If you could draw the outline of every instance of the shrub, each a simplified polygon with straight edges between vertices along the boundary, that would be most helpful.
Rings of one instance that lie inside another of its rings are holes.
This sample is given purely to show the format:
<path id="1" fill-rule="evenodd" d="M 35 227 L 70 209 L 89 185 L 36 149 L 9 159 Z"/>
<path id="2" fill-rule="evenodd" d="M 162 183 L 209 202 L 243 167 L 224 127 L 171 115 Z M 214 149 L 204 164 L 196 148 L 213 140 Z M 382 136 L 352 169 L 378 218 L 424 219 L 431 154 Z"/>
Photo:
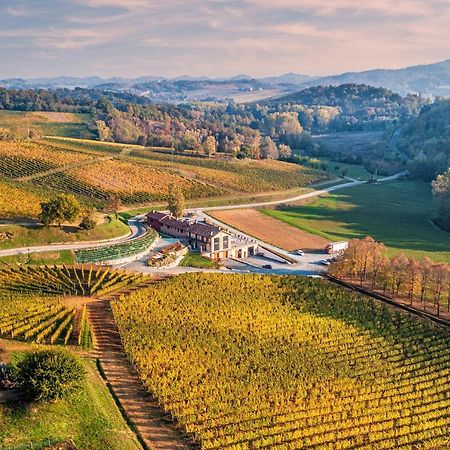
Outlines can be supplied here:
<path id="1" fill-rule="evenodd" d="M 39 350 L 27 353 L 16 364 L 14 371 L 15 373 L 14 377 L 17 384 L 23 389 L 30 400 L 43 401 L 51 401 L 61 399 L 80 389 L 85 376 L 85 372 L 81 360 L 73 354 L 61 349 L 49 349 L 47 350 Z"/>
<path id="2" fill-rule="evenodd" d="M 95 228 L 96 224 L 95 220 L 90 216 L 84 216 L 81 221 L 79 225 L 80 228 L 84 230 L 91 230 Z"/>

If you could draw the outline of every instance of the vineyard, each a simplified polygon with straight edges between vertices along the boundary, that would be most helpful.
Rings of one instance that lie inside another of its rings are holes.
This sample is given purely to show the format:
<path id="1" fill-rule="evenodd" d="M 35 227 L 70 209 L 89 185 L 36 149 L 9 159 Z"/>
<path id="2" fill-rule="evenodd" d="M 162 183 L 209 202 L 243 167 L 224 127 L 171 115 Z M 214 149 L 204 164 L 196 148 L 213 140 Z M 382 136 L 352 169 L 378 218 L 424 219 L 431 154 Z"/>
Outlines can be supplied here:
<path id="1" fill-rule="evenodd" d="M 189 156 L 181 156 L 137 146 L 62 137 L 49 137 L 37 142 L 23 141 L 0 141 L 0 183 L 18 192 L 17 200 L 8 205 L 6 196 L 0 195 L 0 217 L 22 216 L 36 217 L 39 211 L 40 192 L 45 192 L 46 196 L 53 196 L 63 192 L 75 194 L 85 206 L 102 208 L 111 196 L 116 196 L 126 205 L 165 201 L 169 184 L 178 185 L 187 199 L 203 199 L 238 192 L 252 193 L 278 191 L 306 186 L 326 179 L 327 175 L 323 172 L 297 165 L 276 161 L 226 160 L 218 158 L 208 159 Z M 31 206 L 27 215 L 27 203 Z M 39 194 L 33 197 L 34 190 Z"/>
<path id="2" fill-rule="evenodd" d="M 209 159 L 184 156 L 173 156 L 167 153 L 142 150 L 134 150 L 129 154 L 138 162 L 150 164 L 154 167 L 180 174 L 192 176 L 197 180 L 215 184 L 226 190 L 237 191 L 252 193 L 281 190 L 302 187 L 325 180 L 329 177 L 323 172 L 297 165 L 279 161 L 269 160 L 258 161 L 250 160 L 233 160 Z"/>
<path id="3" fill-rule="evenodd" d="M 4 292 L 9 292 L 50 295 L 56 295 L 99 296 L 108 292 L 119 289 L 129 284 L 137 283 L 142 280 L 144 276 L 140 274 L 130 273 L 109 269 L 100 269 L 96 267 L 75 266 L 73 267 L 63 266 L 41 267 L 11 267 L 0 270 L 0 295 Z"/>
<path id="4" fill-rule="evenodd" d="M 62 344 L 66 345 L 71 337 L 74 329 L 73 324 L 76 313 L 74 308 L 71 309 L 64 306 L 58 297 L 52 296 L 43 296 L 38 294 L 30 296 L 21 294 L 8 293 L 2 295 L 0 302 L 2 309 L 0 316 L 0 336 L 3 337 L 49 344 Z"/>
<path id="5" fill-rule="evenodd" d="M 129 273 L 107 269 L 100 269 L 92 267 L 53 267 L 43 267 L 7 268 L 0 270 L 0 337 L 50 344 L 67 344 L 75 332 L 78 331 L 78 344 L 85 349 L 90 349 L 94 343 L 85 304 L 81 312 L 74 307 L 67 307 L 62 296 L 100 296 L 108 292 L 133 284 L 141 282 L 145 277 L 140 274 Z M 75 326 L 76 317 L 81 315 L 79 331 Z"/>
<path id="6" fill-rule="evenodd" d="M 136 256 L 148 250 L 155 240 L 157 236 L 156 232 L 152 229 L 148 229 L 146 234 L 138 238 L 131 240 L 119 243 L 101 247 L 89 248 L 76 251 L 76 258 L 78 263 L 85 264 L 108 262 Z"/>
<path id="7" fill-rule="evenodd" d="M 136 203 L 154 200 L 159 200 L 165 198 L 170 184 L 177 184 L 182 190 L 186 198 L 201 198 L 219 194 L 220 191 L 210 186 L 159 170 L 155 170 L 148 165 L 133 164 L 125 161 L 110 160 L 94 164 L 81 169 L 75 169 L 68 172 L 70 176 L 100 190 L 112 192 L 121 197 L 124 202 L 131 203 Z"/>
<path id="8" fill-rule="evenodd" d="M 44 144 L 29 142 L 5 141 L 0 146 L 0 173 L 4 176 L 11 178 L 16 178 L 33 175 L 56 167 L 60 167 L 77 162 L 81 160 L 91 160 L 92 156 L 66 149 L 63 150 Z"/>
<path id="9" fill-rule="evenodd" d="M 113 302 L 112 306 L 125 348 L 150 392 L 156 396 L 164 408 L 203 449 L 432 449 L 446 449 L 450 444 L 450 399 L 448 388 L 450 373 L 450 332 L 427 321 L 395 311 L 369 298 L 360 296 L 322 281 L 303 278 L 248 275 L 189 274 L 172 279 Z"/>
<path id="10" fill-rule="evenodd" d="M 48 190 L 46 193 L 44 189 L 36 188 L 31 185 L 23 183 L 15 183 L 5 179 L 0 176 L 0 218 L 19 217 L 36 217 L 40 211 L 40 202 L 48 200 Z"/>

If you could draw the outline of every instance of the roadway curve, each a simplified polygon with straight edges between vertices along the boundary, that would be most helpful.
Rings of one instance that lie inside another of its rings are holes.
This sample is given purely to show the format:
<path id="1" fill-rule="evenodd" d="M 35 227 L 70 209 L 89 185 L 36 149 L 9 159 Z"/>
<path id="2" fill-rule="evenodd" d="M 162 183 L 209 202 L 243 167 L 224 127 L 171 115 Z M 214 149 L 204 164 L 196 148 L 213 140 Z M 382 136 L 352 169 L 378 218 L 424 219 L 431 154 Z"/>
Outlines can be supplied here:
<path id="1" fill-rule="evenodd" d="M 146 230 L 145 226 L 137 219 L 131 219 L 127 222 L 130 228 L 130 234 L 124 237 L 120 237 L 101 241 L 91 241 L 63 244 L 52 244 L 41 246 L 35 246 L 0 250 L 0 257 L 15 255 L 20 254 L 25 254 L 47 252 L 69 250 L 77 250 L 89 248 L 107 247 L 113 244 L 122 243 L 138 238 L 145 234 Z"/>

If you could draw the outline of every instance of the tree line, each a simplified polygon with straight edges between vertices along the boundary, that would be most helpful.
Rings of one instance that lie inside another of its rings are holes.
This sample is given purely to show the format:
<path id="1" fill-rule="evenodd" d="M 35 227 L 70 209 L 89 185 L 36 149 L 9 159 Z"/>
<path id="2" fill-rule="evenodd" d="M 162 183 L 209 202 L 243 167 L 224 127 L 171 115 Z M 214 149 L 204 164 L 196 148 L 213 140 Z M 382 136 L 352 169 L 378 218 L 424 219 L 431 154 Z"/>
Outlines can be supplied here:
<path id="1" fill-rule="evenodd" d="M 411 177 L 428 181 L 435 179 L 437 175 L 441 174 L 447 170 L 450 166 L 450 100 L 437 99 L 434 103 L 423 107 L 419 116 L 408 121 L 402 128 L 398 145 L 399 150 L 411 158 L 408 167 Z"/>
<path id="2" fill-rule="evenodd" d="M 44 90 L 17 89 L 13 90 L 0 89 L 0 109 L 28 111 L 56 111 L 88 113 L 92 115 L 92 129 L 96 131 L 101 140 L 160 147 L 174 148 L 178 151 L 201 154 L 211 156 L 214 152 L 229 154 L 239 158 L 270 159 L 285 159 L 291 156 L 291 148 L 310 152 L 317 151 L 321 144 L 312 142 L 310 133 L 324 133 L 342 130 L 384 129 L 388 123 L 401 120 L 415 113 L 422 99 L 412 96 L 402 97 L 385 90 L 361 85 L 345 85 L 338 87 L 318 87 L 304 91 L 295 97 L 251 104 L 237 104 L 232 101 L 192 104 L 153 104 L 149 98 L 128 93 L 77 88 L 73 90 L 66 89 Z"/>
<path id="3" fill-rule="evenodd" d="M 399 253 L 392 257 L 387 257 L 385 245 L 369 237 L 362 239 L 355 239 L 349 242 L 348 249 L 330 265 L 329 274 L 337 278 L 348 280 L 354 284 L 359 284 L 371 290 L 380 292 L 384 295 L 401 296 L 408 298 L 411 304 L 415 301 L 419 301 L 425 310 L 427 302 L 434 307 L 438 316 L 443 306 L 450 312 L 450 264 L 433 262 L 430 258 L 425 257 L 420 260 Z"/>

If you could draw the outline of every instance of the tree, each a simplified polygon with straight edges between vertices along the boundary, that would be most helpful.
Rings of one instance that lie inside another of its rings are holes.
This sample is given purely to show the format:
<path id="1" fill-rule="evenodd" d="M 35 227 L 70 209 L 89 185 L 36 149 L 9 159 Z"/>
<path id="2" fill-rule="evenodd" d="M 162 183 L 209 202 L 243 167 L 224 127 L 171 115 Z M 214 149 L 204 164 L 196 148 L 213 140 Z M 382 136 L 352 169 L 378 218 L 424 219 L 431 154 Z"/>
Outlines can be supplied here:
<path id="1" fill-rule="evenodd" d="M 431 273 L 433 264 L 432 260 L 428 257 L 424 257 L 420 262 L 420 298 L 421 302 L 424 302 L 426 295 L 427 290 L 430 285 Z"/>
<path id="2" fill-rule="evenodd" d="M 92 215 L 87 215 L 83 217 L 79 225 L 80 228 L 84 230 L 91 230 L 95 228 L 96 224 L 95 220 L 93 219 Z"/>
<path id="3" fill-rule="evenodd" d="M 407 279 L 407 268 L 409 264 L 409 260 L 404 254 L 400 253 L 400 254 L 395 255 L 391 262 L 391 271 L 392 293 L 397 295 L 400 291 L 402 286 L 406 283 Z"/>
<path id="4" fill-rule="evenodd" d="M 217 146 L 216 140 L 214 136 L 208 136 L 203 143 L 203 147 L 205 154 L 209 157 L 210 157 L 216 152 Z"/>
<path id="5" fill-rule="evenodd" d="M 43 224 L 47 226 L 56 223 L 60 226 L 63 221 L 68 221 L 70 222 L 74 220 L 79 216 L 81 208 L 77 199 L 72 194 L 60 194 L 54 199 L 47 202 L 41 202 L 41 211 L 39 218 Z"/>
<path id="6" fill-rule="evenodd" d="M 438 203 L 440 219 L 441 219 L 441 225 L 445 230 L 450 230 L 450 168 L 443 174 L 438 176 L 435 181 L 432 182 L 433 193 Z"/>
<path id="7" fill-rule="evenodd" d="M 409 263 L 407 267 L 407 274 L 408 272 L 407 282 L 409 287 L 408 290 L 408 296 L 410 299 L 411 305 L 413 299 L 417 284 L 419 279 L 420 271 L 420 267 L 421 267 L 419 262 L 413 258 L 409 258 Z"/>
<path id="8" fill-rule="evenodd" d="M 103 141 L 110 141 L 111 139 L 111 131 L 104 121 L 100 120 L 95 121 L 96 130 L 97 132 L 100 140 Z"/>
<path id="9" fill-rule="evenodd" d="M 438 317 L 440 313 L 440 305 L 444 289 L 445 289 L 447 279 L 447 275 L 448 265 L 442 264 L 437 264 L 433 264 L 431 272 L 431 278 L 432 282 L 431 284 L 432 288 L 432 292 L 434 304 L 437 310 Z"/>
<path id="10" fill-rule="evenodd" d="M 47 350 L 39 350 L 27 353 L 13 366 L 14 381 L 23 389 L 30 400 L 39 401 L 51 401 L 61 399 L 80 389 L 85 378 L 85 371 L 81 361 L 77 356 L 65 350 L 59 349 L 51 349 Z"/>
<path id="11" fill-rule="evenodd" d="M 260 148 L 260 155 L 262 159 L 277 159 L 279 155 L 277 147 L 273 141 L 269 136 L 265 136 L 262 140 Z"/>
<path id="12" fill-rule="evenodd" d="M 116 220 L 118 219 L 118 212 L 120 209 L 122 205 L 121 201 L 119 197 L 115 195 L 111 195 L 108 199 L 108 211 L 114 212 Z"/>
<path id="13" fill-rule="evenodd" d="M 284 159 L 288 159 L 292 156 L 292 152 L 291 147 L 285 144 L 280 144 L 278 147 L 279 158 Z"/>
<path id="14" fill-rule="evenodd" d="M 168 198 L 168 209 L 172 215 L 178 218 L 182 217 L 184 215 L 185 205 L 185 198 L 183 193 L 179 187 L 173 184 L 169 185 Z"/>

